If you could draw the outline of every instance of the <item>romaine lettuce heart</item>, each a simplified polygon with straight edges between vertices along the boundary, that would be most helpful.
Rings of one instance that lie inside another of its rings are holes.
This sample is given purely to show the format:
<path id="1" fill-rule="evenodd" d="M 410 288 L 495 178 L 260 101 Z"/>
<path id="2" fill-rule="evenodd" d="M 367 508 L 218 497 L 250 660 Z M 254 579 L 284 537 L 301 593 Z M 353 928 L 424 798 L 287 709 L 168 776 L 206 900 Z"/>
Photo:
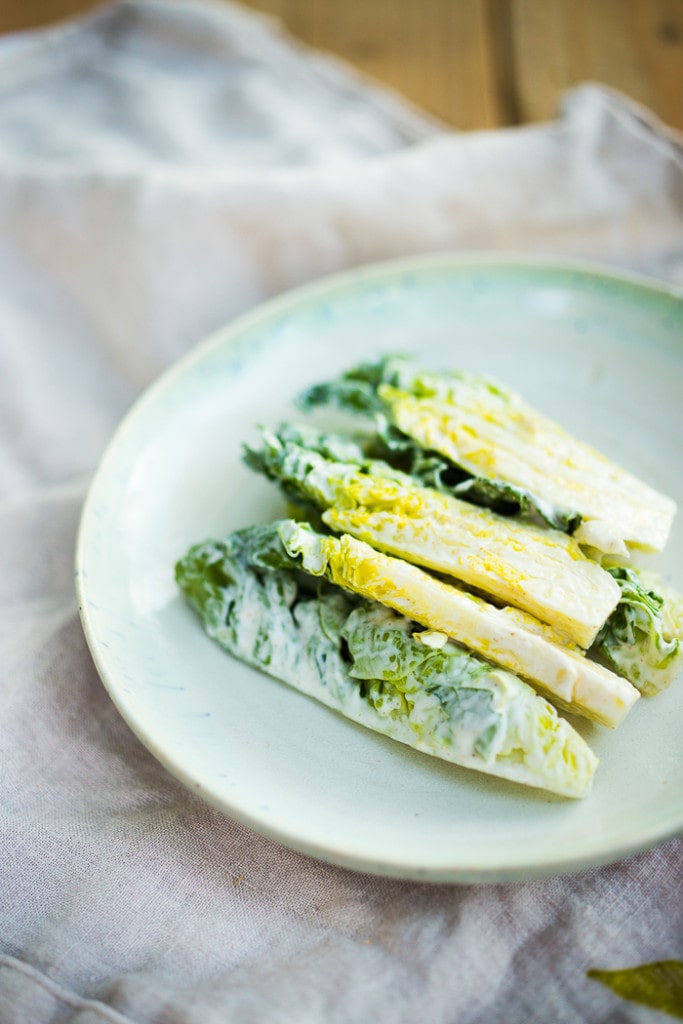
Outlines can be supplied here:
<path id="1" fill-rule="evenodd" d="M 582 797 L 588 792 L 598 761 L 581 736 L 530 686 L 512 674 L 487 663 L 444 637 L 434 646 L 434 634 L 428 631 L 423 642 L 417 624 L 374 602 L 350 596 L 323 581 L 317 592 L 310 590 L 295 567 L 298 561 L 287 552 L 276 525 L 243 530 L 221 541 L 208 541 L 192 548 L 176 567 L 177 582 L 203 621 L 205 632 L 230 653 L 365 726 L 439 758 L 511 781 L 542 788 L 566 797 Z"/>

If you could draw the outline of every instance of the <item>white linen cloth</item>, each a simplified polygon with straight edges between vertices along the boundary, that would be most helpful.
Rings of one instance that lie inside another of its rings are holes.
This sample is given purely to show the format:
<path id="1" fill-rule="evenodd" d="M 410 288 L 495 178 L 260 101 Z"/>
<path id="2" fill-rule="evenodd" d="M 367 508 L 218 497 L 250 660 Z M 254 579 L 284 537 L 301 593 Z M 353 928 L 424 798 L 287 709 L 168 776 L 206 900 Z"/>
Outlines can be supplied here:
<path id="1" fill-rule="evenodd" d="M 199 803 L 150 756 L 119 717 L 96 674 L 79 625 L 72 579 L 73 544 L 86 483 L 119 418 L 145 385 L 210 330 L 268 296 L 312 277 L 368 260 L 436 249 L 489 248 L 585 257 L 683 284 L 683 152 L 679 138 L 629 101 L 595 85 L 568 94 L 558 122 L 521 129 L 463 135 L 447 131 L 351 72 L 282 38 L 271 22 L 229 5 L 132 0 L 67 25 L 0 41 L 0 748 L 0 1023 L 5 1024 L 240 1024 L 366 1022 L 451 1024 L 647 1022 L 656 1015 L 618 999 L 584 974 L 588 967 L 612 968 L 683 955 L 682 842 L 677 839 L 620 864 L 548 881 L 499 886 L 435 886 L 381 879 L 325 865 L 282 848 Z"/>

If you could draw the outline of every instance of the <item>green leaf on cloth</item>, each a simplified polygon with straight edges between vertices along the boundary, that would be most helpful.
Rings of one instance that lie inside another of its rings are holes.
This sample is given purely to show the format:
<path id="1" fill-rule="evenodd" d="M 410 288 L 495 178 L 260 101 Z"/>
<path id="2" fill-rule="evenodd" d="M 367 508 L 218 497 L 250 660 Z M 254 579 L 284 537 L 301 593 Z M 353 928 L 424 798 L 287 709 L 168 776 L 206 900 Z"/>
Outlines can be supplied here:
<path id="1" fill-rule="evenodd" d="M 669 1014 L 683 1020 L 683 961 L 673 960 L 665 960 L 617 970 L 606 970 L 592 969 L 587 972 L 587 977 L 600 981 L 623 999 Z"/>

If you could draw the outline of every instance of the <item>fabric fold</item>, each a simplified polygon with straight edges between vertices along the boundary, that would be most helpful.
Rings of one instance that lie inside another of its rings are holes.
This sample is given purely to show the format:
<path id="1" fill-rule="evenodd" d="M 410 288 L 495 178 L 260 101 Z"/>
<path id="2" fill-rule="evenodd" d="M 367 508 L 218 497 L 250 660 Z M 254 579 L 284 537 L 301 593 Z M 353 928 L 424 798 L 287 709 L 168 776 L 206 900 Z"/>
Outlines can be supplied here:
<path id="1" fill-rule="evenodd" d="M 677 839 L 617 866 L 544 882 L 481 887 L 423 886 L 343 871 L 285 849 L 207 807 L 175 781 L 129 731 L 98 678 L 81 629 L 73 583 L 73 553 L 82 501 L 99 458 L 126 409 L 157 375 L 224 322 L 285 289 L 361 263 L 434 251 L 490 250 L 577 259 L 640 272 L 677 288 L 683 287 L 683 157 L 680 138 L 636 104 L 594 83 L 567 94 L 556 122 L 522 128 L 459 135 L 337 63 L 288 40 L 271 21 L 229 4 L 127 0 L 81 20 L 0 43 L 0 630 L 0 835 L 0 1020 L 58 1024 L 362 1023 L 376 1021 L 491 1024 L 642 1021 L 645 1015 L 583 977 L 588 967 L 614 967 L 679 955 L 682 922 L 679 895 L 683 847 Z"/>

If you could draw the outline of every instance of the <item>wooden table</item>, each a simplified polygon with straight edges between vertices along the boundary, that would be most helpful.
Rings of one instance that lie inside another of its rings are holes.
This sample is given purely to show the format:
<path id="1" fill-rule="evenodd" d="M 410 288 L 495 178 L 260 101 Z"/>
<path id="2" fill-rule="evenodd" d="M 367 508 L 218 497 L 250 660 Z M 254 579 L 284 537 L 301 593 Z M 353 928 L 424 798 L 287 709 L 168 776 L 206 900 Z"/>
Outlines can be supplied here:
<path id="1" fill-rule="evenodd" d="M 553 118 L 561 92 L 579 81 L 594 80 L 614 86 L 650 108 L 670 125 L 683 130 L 683 0 L 247 0 L 248 6 L 277 16 L 294 36 L 315 47 L 333 52 L 451 125 L 466 130 L 518 124 Z M 0 0 L 0 32 L 52 21 L 93 4 L 91 0 Z"/>

